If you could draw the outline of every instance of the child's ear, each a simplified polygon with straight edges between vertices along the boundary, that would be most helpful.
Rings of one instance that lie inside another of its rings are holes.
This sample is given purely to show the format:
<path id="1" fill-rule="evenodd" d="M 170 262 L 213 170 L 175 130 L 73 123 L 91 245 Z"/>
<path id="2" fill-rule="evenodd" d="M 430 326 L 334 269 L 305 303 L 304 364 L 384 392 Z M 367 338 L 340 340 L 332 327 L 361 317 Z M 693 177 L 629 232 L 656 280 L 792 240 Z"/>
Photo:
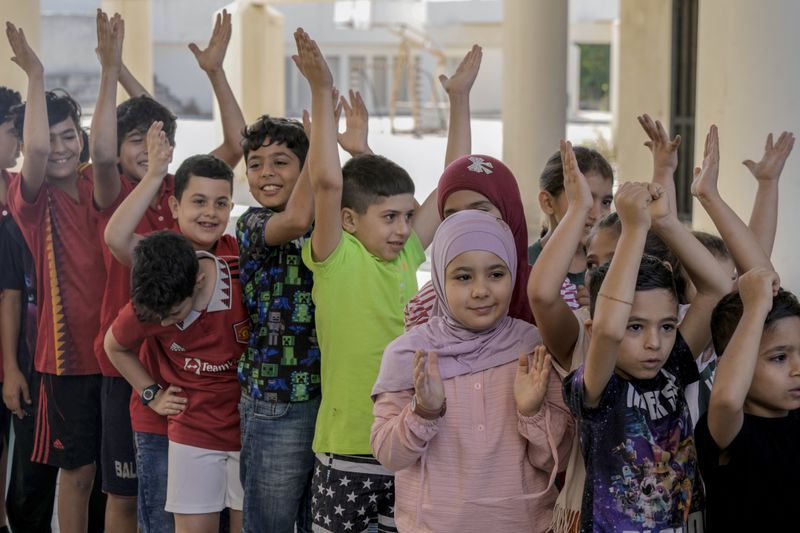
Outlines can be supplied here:
<path id="1" fill-rule="evenodd" d="M 172 214 L 173 219 L 177 219 L 178 217 L 178 208 L 179 202 L 177 198 L 173 195 L 172 195 L 168 198 L 168 202 L 170 210 Z"/>
<path id="2" fill-rule="evenodd" d="M 543 213 L 549 216 L 553 215 L 555 211 L 554 204 L 554 199 L 548 192 L 544 191 L 540 191 L 538 194 L 538 199 L 539 205 Z"/>
<path id="3" fill-rule="evenodd" d="M 357 229 L 358 221 L 358 213 L 354 210 L 350 208 L 343 208 L 341 213 L 342 219 L 342 226 L 344 230 L 351 234 L 355 234 Z"/>
<path id="4" fill-rule="evenodd" d="M 591 318 L 585 320 L 583 325 L 585 329 L 587 335 L 591 338 L 592 334 L 592 326 L 593 322 Z"/>
<path id="5" fill-rule="evenodd" d="M 195 287 L 198 289 L 202 288 L 204 284 L 206 279 L 206 275 L 205 272 L 199 271 L 198 270 L 198 274 L 197 274 Z"/>

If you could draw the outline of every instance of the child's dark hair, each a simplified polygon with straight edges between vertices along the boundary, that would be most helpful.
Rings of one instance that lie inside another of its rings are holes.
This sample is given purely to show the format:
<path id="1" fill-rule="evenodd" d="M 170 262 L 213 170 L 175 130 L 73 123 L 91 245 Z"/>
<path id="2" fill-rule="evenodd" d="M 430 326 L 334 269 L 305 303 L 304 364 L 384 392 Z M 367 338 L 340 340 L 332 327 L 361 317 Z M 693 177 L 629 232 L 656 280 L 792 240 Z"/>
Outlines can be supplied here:
<path id="1" fill-rule="evenodd" d="M 743 313 L 743 305 L 739 291 L 734 291 L 721 299 L 712 312 L 711 321 L 712 340 L 715 351 L 718 355 L 722 355 L 735 331 Z M 781 288 L 773 298 L 772 308 L 766 316 L 764 330 L 769 329 L 773 323 L 781 319 L 795 316 L 800 317 L 800 303 L 795 295 L 791 292 Z"/>
<path id="2" fill-rule="evenodd" d="M 48 125 L 52 126 L 61 122 L 67 119 L 71 119 L 79 133 L 82 131 L 81 124 L 81 107 L 64 89 L 56 89 L 45 93 L 47 114 L 48 118 Z M 22 104 L 15 109 L 14 126 L 18 136 L 22 138 L 25 117 L 26 105 Z"/>
<path id="3" fill-rule="evenodd" d="M 20 93 L 10 88 L 4 86 L 0 86 L 0 123 L 15 119 L 14 107 L 15 108 L 21 105 L 22 101 Z"/>
<path id="4" fill-rule="evenodd" d="M 397 164 L 382 156 L 371 154 L 364 154 L 352 158 L 342 167 L 343 179 L 342 208 L 350 208 L 360 214 L 364 214 L 369 206 L 385 198 L 401 194 L 414 194 L 415 190 L 414 184 L 407 172 Z"/>
<path id="5" fill-rule="evenodd" d="M 679 303 L 685 304 L 686 280 L 682 274 L 683 270 L 679 266 L 679 261 L 677 257 L 660 237 L 651 230 L 647 234 L 643 253 L 652 256 L 662 261 L 666 261 L 671 265 Z M 596 222 L 589 234 L 587 241 L 587 248 L 591 241 L 599 231 L 606 229 L 614 230 L 618 238 L 621 233 L 621 222 L 616 212 L 611 212 L 600 220 Z"/>
<path id="6" fill-rule="evenodd" d="M 268 146 L 274 144 L 284 144 L 299 158 L 301 168 L 305 161 L 309 146 L 309 142 L 302 124 L 296 120 L 263 115 L 257 120 L 243 129 L 241 144 L 246 162 L 249 153 L 258 149 L 263 145 L 266 138 L 270 140 Z"/>
<path id="7" fill-rule="evenodd" d="M 124 138 L 133 131 L 137 131 L 144 136 L 153 122 L 159 121 L 163 123 L 162 131 L 164 131 L 170 144 L 174 146 L 175 142 L 176 122 L 177 117 L 168 109 L 148 95 L 140 95 L 129 99 L 117 106 L 116 112 L 117 122 L 117 148 L 118 154 Z"/>
<path id="8" fill-rule="evenodd" d="M 587 248 L 593 239 L 601 230 L 610 229 L 614 230 L 617 236 L 621 235 L 621 228 L 622 230 L 621 222 L 617 213 L 615 212 L 611 212 L 595 223 L 588 235 L 586 242 Z"/>
<path id="9" fill-rule="evenodd" d="M 186 237 L 171 231 L 163 230 L 152 234 L 140 241 L 133 253 L 131 276 L 131 298 L 136 315 L 142 322 L 159 322 L 168 316 L 174 307 L 193 295 L 199 268 L 198 260 L 191 244 Z"/>
<path id="10" fill-rule="evenodd" d="M 669 291 L 678 303 L 678 296 L 673 273 L 664 261 L 651 255 L 643 254 L 638 271 L 635 288 L 636 291 L 643 291 L 659 289 L 665 289 Z M 608 271 L 610 263 L 596 268 L 589 278 L 590 314 L 594 318 L 597 297 Z"/>
<path id="11" fill-rule="evenodd" d="M 540 190 L 548 193 L 555 198 L 564 191 L 564 178 L 563 169 L 560 152 L 556 151 L 548 160 L 539 178 L 539 184 Z M 613 172 L 609 163 L 600 153 L 593 149 L 581 146 L 574 146 L 574 152 L 580 171 L 584 174 L 594 171 L 600 173 L 603 178 L 607 180 L 613 180 Z"/>
<path id="12" fill-rule="evenodd" d="M 717 259 L 731 259 L 732 257 L 723 239 L 718 236 L 702 231 L 693 231 L 692 233 L 703 246 Z"/>
<path id="13" fill-rule="evenodd" d="M 180 201 L 183 193 L 188 185 L 189 179 L 193 176 L 209 178 L 214 179 L 225 180 L 230 184 L 232 192 L 233 186 L 233 172 L 230 166 L 219 158 L 209 154 L 199 154 L 190 157 L 183 161 L 175 174 L 175 197 Z"/>

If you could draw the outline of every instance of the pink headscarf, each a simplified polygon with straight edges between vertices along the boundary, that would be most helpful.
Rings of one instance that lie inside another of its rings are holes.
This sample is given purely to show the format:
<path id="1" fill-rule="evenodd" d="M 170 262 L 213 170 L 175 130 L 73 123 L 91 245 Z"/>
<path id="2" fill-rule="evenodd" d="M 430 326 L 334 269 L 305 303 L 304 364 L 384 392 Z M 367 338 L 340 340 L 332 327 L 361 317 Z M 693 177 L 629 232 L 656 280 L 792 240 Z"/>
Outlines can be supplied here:
<path id="1" fill-rule="evenodd" d="M 509 310 L 509 316 L 533 323 L 533 316 L 527 295 L 527 283 L 531 268 L 527 261 L 528 234 L 523 205 L 517 181 L 510 169 L 499 160 L 488 155 L 474 154 L 457 158 L 446 168 L 439 181 L 437 191 L 437 202 L 440 217 L 444 218 L 444 205 L 448 197 L 454 192 L 465 189 L 474 191 L 488 198 L 491 203 L 496 206 L 513 233 L 516 251 L 517 278 Z"/>
<path id="2" fill-rule="evenodd" d="M 493 253 L 506 263 L 514 280 L 517 272 L 515 239 L 506 223 L 487 213 L 475 210 L 466 210 L 447 217 L 435 233 L 432 251 L 432 280 L 442 314 L 404 334 L 388 345 L 384 353 L 378 378 L 372 392 L 373 399 L 379 393 L 413 389 L 412 364 L 416 349 L 437 352 L 441 377 L 445 379 L 493 368 L 515 360 L 523 353 L 529 353 L 542 341 L 536 327 L 524 321 L 505 315 L 490 330 L 474 331 L 466 328 L 454 318 L 447 304 L 444 288 L 446 267 L 457 256 L 468 251 L 481 250 Z"/>

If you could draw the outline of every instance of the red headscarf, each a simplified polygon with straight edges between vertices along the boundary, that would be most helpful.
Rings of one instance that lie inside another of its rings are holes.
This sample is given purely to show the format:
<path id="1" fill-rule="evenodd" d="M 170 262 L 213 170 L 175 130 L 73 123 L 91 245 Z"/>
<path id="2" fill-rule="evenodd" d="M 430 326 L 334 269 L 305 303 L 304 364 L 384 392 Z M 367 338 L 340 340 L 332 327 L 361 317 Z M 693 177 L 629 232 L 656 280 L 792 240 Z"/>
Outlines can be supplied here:
<path id="1" fill-rule="evenodd" d="M 521 196 L 516 179 L 508 167 L 500 161 L 488 155 L 473 154 L 461 157 L 454 161 L 446 168 L 439 181 L 437 203 L 440 217 L 444 218 L 444 204 L 449 195 L 459 190 L 467 189 L 483 195 L 500 211 L 502 217 L 513 233 L 517 255 L 517 275 L 509 310 L 509 316 L 533 323 L 533 316 L 527 295 L 527 284 L 531 268 L 527 261 L 528 234 Z"/>

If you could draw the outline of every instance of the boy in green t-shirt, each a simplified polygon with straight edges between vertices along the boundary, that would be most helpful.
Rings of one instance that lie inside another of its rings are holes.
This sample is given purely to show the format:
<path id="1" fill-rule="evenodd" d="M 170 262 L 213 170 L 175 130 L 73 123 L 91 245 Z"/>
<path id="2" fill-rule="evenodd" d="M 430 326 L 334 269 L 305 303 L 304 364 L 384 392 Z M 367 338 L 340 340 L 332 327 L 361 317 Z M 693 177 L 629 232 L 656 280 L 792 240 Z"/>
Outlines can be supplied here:
<path id="1" fill-rule="evenodd" d="M 368 154 L 355 157 L 341 168 L 337 148 L 337 126 L 330 96 L 333 88 L 332 75 L 317 45 L 301 28 L 295 34 L 299 54 L 293 58 L 310 85 L 312 96 L 312 123 L 309 156 L 310 175 L 315 203 L 315 229 L 303 248 L 303 261 L 314 274 L 313 300 L 316 305 L 316 328 L 322 356 L 321 373 L 323 396 L 318 416 L 313 448 L 317 455 L 313 486 L 312 511 L 315 531 L 360 530 L 377 521 L 381 530 L 394 530 L 393 509 L 394 504 L 393 475 L 372 457 L 369 438 L 373 418 L 370 392 L 379 371 L 381 357 L 386 345 L 403 332 L 403 305 L 417 292 L 416 271 L 425 258 L 424 249 L 428 246 L 439 223 L 434 191 L 420 208 L 414 200 L 414 185 L 406 171 L 384 157 Z"/>

